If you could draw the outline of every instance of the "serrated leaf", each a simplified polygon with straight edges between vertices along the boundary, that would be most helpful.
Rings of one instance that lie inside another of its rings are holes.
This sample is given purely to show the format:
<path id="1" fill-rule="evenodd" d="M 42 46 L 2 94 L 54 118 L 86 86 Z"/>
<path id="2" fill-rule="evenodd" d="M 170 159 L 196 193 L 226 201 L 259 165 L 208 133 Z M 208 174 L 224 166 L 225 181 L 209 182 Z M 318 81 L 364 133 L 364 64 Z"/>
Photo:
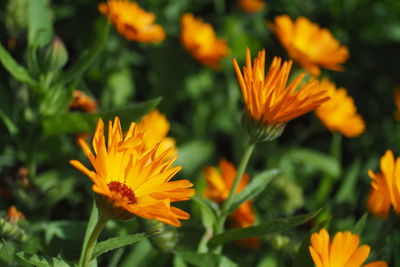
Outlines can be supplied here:
<path id="1" fill-rule="evenodd" d="M 33 266 L 44 267 L 71 267 L 71 265 L 63 260 L 59 258 L 49 257 L 32 254 L 22 251 L 16 254 L 19 258 L 28 263 L 32 264 Z"/>
<path id="2" fill-rule="evenodd" d="M 82 55 L 74 65 L 70 69 L 66 71 L 61 80 L 64 83 L 68 83 L 74 80 L 78 80 L 100 54 L 103 49 L 106 42 L 108 38 L 108 36 L 110 25 L 108 22 L 104 22 L 102 26 L 101 24 L 102 29 L 99 34 L 97 38 L 92 45 L 88 50 L 83 52 Z"/>
<path id="3" fill-rule="evenodd" d="M 199 267 L 234 267 L 239 266 L 231 260 L 225 256 L 205 253 L 198 253 L 190 251 L 178 251 L 177 254 L 179 256 L 186 262 L 194 266 Z"/>
<path id="4" fill-rule="evenodd" d="M 28 40 L 29 46 L 37 47 L 41 47 L 48 43 L 51 39 L 53 35 L 53 29 L 49 14 L 50 11 L 47 5 L 47 1 L 43 0 L 29 0 L 28 5 Z"/>
<path id="5" fill-rule="evenodd" d="M 227 215 L 231 214 L 243 203 L 249 200 L 253 199 L 261 193 L 267 186 L 271 180 L 279 174 L 279 170 L 274 169 L 272 170 L 268 170 L 261 173 L 255 176 L 251 181 L 241 192 L 236 195 L 235 196 L 232 204 L 230 208 L 227 212 Z"/>
<path id="6" fill-rule="evenodd" d="M 332 156 L 311 149 L 299 148 L 294 148 L 289 150 L 285 154 L 285 156 L 303 164 L 305 164 L 323 172 L 331 176 L 336 178 L 340 176 L 341 171 L 341 167 L 338 161 Z"/>
<path id="7" fill-rule="evenodd" d="M 285 231 L 295 227 L 304 223 L 310 220 L 320 213 L 322 209 L 320 209 L 315 212 L 306 215 L 302 215 L 286 218 L 274 219 L 264 223 L 255 226 L 244 228 L 229 230 L 212 238 L 209 243 L 212 246 L 216 246 L 237 240 L 247 238 L 254 237 L 258 237 L 266 234 L 277 233 Z"/>
<path id="8" fill-rule="evenodd" d="M 3 46 L 0 42 L 0 61 L 3 66 L 15 79 L 28 85 L 32 87 L 36 87 L 36 81 L 30 76 L 28 72 L 23 66 L 19 65 Z"/>
<path id="9" fill-rule="evenodd" d="M 130 245 L 159 232 L 156 230 L 148 233 L 143 233 L 128 235 L 111 238 L 108 239 L 104 241 L 100 242 L 95 246 L 92 259 L 96 258 L 102 254 L 107 252 L 124 246 Z"/>
<path id="10" fill-rule="evenodd" d="M 161 98 L 156 98 L 148 101 L 131 105 L 125 108 L 112 111 L 102 112 L 93 114 L 72 112 L 64 114 L 59 114 L 47 117 L 42 121 L 42 125 L 45 135 L 52 135 L 66 133 L 88 133 L 93 131 L 98 120 L 100 118 L 106 121 L 114 119 L 115 116 L 119 116 L 121 123 L 124 129 L 131 122 L 136 121 L 156 107 L 161 100 Z"/>
<path id="11" fill-rule="evenodd" d="M 354 234 L 361 235 L 362 232 L 365 226 L 366 222 L 368 218 L 368 213 L 366 212 L 357 222 L 354 226 L 352 230 L 353 235 Z"/>

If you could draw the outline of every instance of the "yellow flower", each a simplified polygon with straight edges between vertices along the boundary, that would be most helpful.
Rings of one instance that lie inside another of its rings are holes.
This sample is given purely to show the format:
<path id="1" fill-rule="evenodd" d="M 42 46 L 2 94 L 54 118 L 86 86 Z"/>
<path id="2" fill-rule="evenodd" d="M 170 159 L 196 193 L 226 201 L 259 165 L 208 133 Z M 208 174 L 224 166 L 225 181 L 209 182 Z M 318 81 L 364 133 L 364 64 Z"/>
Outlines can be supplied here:
<path id="1" fill-rule="evenodd" d="M 292 61 L 284 61 L 282 64 L 282 59 L 278 57 L 274 58 L 267 73 L 265 75 L 265 50 L 260 51 L 252 64 L 251 59 L 250 51 L 247 47 L 246 54 L 246 65 L 243 69 L 243 75 L 236 60 L 233 59 L 234 68 L 237 76 L 246 108 L 247 115 L 255 122 L 266 127 L 277 127 L 281 129 L 279 136 L 282 131 L 284 126 L 287 122 L 308 112 L 316 108 L 324 102 L 328 100 L 327 91 L 320 87 L 318 81 L 315 80 L 303 85 L 301 89 L 297 88 L 305 74 L 298 75 L 288 86 L 287 83 L 292 63 Z"/>
<path id="2" fill-rule="evenodd" d="M 329 233 L 323 228 L 319 233 L 314 233 L 311 237 L 311 245 L 309 248 L 311 255 L 316 267 L 360 267 L 367 258 L 370 252 L 370 248 L 367 244 L 359 247 L 359 236 L 350 232 L 338 232 L 331 243 Z M 366 267 L 388 267 L 387 263 L 383 261 L 376 261 L 362 266 Z"/>
<path id="3" fill-rule="evenodd" d="M 94 182 L 92 190 L 112 204 L 112 208 L 116 210 L 123 210 L 146 219 L 154 219 L 175 226 L 181 226 L 179 219 L 189 219 L 189 214 L 171 205 L 172 202 L 187 200 L 195 193 L 191 182 L 187 180 L 170 181 L 181 168 L 171 166 L 175 158 L 167 160 L 165 158 L 169 150 L 157 156 L 158 144 L 148 149 L 144 148 L 143 134 L 138 132 L 137 125 L 132 123 L 124 138 L 120 125 L 119 118 L 115 116 L 114 123 L 109 120 L 108 131 L 108 140 L 106 145 L 103 120 L 99 119 L 92 142 L 94 153 L 82 138 L 79 143 L 95 170 L 90 170 L 77 160 L 69 161 L 73 166 L 88 176 Z"/>
<path id="4" fill-rule="evenodd" d="M 398 214 L 400 213 L 400 156 L 395 161 L 393 153 L 391 150 L 387 150 L 385 154 L 380 161 L 381 173 L 375 173 L 371 170 L 367 171 L 369 175 L 372 180 L 371 184 L 372 188 L 381 194 L 380 196 L 385 198 L 382 204 L 384 208 L 389 202 L 393 208 L 395 213 Z"/>
<path id="5" fill-rule="evenodd" d="M 165 158 L 171 158 L 177 156 L 177 151 L 174 139 L 167 136 L 170 129 L 170 125 L 166 117 L 157 110 L 153 110 L 152 112 L 144 116 L 141 120 L 137 125 L 138 131 L 141 132 L 145 132 L 143 138 L 144 144 L 146 149 L 150 148 L 160 142 L 157 156 L 167 150 L 169 150 L 168 156 Z"/>
<path id="6" fill-rule="evenodd" d="M 298 17 L 294 23 L 287 14 L 275 17 L 275 24 L 269 24 L 270 28 L 275 32 L 278 38 L 287 51 L 290 57 L 293 59 L 313 75 L 319 76 L 321 67 L 332 70 L 339 71 L 343 70 L 342 64 L 348 59 L 349 55 L 348 49 L 340 44 L 332 35 L 328 29 L 320 28 L 318 24 L 310 22 L 306 17 Z"/>
<path id="7" fill-rule="evenodd" d="M 387 199 L 382 193 L 377 190 L 373 188 L 371 188 L 371 190 L 369 194 L 367 203 L 368 209 L 371 213 L 378 217 L 387 218 L 389 215 L 390 207 L 390 203 Z"/>
<path id="8" fill-rule="evenodd" d="M 347 93 L 346 89 L 342 88 L 336 88 L 335 84 L 330 81 L 326 78 L 321 81 L 320 86 L 328 91 L 328 93 L 331 99 L 323 104 L 315 110 L 316 115 L 329 130 L 333 132 L 339 132 L 349 138 L 356 137 L 360 135 L 364 132 L 365 128 L 365 123 L 362 118 L 358 113 L 357 115 L 357 110 L 353 100 Z"/>
<path id="9" fill-rule="evenodd" d="M 154 23 L 156 18 L 154 14 L 148 12 L 143 9 L 135 2 L 131 2 L 124 0 L 108 0 L 107 3 L 103 3 L 99 4 L 98 8 L 100 12 L 108 17 L 116 28 L 118 32 L 128 40 L 150 43 L 157 43 L 163 41 L 165 38 L 165 33 L 163 27 Z"/>
<path id="10" fill-rule="evenodd" d="M 181 41 L 186 50 L 197 60 L 203 64 L 211 68 L 215 69 L 219 69 L 221 59 L 225 57 L 228 53 L 228 48 L 225 40 L 218 39 L 212 26 L 208 23 L 204 23 L 200 18 L 195 18 L 191 13 L 187 13 L 182 16 L 181 21 L 181 36 L 180 34 Z"/>
<path id="11" fill-rule="evenodd" d="M 239 8 L 244 11 L 250 13 L 252 13 L 260 11 L 265 5 L 264 1 L 262 0 L 239 0 Z"/>
<path id="12" fill-rule="evenodd" d="M 229 195 L 232 186 L 237 172 L 233 164 L 224 159 L 221 159 L 219 165 L 220 171 L 213 167 L 209 167 L 205 168 L 204 173 L 206 179 L 207 187 L 203 194 L 207 197 L 218 203 L 221 203 L 227 199 Z M 233 227 L 239 228 L 248 227 L 255 223 L 255 216 L 251 205 L 252 201 L 247 201 L 238 207 L 238 208 L 231 216 Z M 257 238 L 248 238 L 240 241 L 241 244 L 254 249 L 258 249 L 260 246 L 260 240 Z M 241 179 L 237 189 L 236 194 L 242 191 L 247 186 L 249 178 L 248 174 L 244 174 Z"/>
<path id="13" fill-rule="evenodd" d="M 70 110 L 75 110 L 89 113 L 93 113 L 97 111 L 97 102 L 91 98 L 86 94 L 82 91 L 77 89 L 73 91 L 73 97 L 72 102 L 70 105 Z"/>

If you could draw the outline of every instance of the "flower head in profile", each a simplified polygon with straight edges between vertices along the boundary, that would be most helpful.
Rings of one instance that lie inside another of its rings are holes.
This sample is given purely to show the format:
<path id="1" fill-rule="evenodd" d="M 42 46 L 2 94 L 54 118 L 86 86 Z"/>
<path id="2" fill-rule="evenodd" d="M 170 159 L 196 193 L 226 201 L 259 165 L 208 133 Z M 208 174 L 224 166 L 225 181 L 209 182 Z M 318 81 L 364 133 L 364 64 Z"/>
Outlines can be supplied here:
<path id="1" fill-rule="evenodd" d="M 248 13 L 254 13 L 259 11 L 263 9 L 265 5 L 264 1 L 262 0 L 239 0 L 238 4 L 240 9 Z"/>
<path id="2" fill-rule="evenodd" d="M 112 124 L 111 120 L 108 125 L 107 144 L 104 132 L 104 124 L 102 120 L 98 121 L 92 143 L 93 152 L 84 140 L 80 139 L 80 145 L 95 170 L 90 170 L 77 160 L 71 160 L 71 164 L 90 178 L 93 182 L 92 190 L 97 194 L 98 205 L 101 211 L 111 218 L 119 219 L 129 214 L 136 215 L 148 219 L 154 219 L 175 226 L 181 226 L 180 219 L 189 219 L 189 214 L 171 205 L 172 202 L 187 200 L 195 193 L 191 182 L 187 180 L 170 181 L 181 168 L 171 166 L 175 158 L 167 160 L 168 150 L 158 155 L 159 144 L 145 150 L 143 138 L 144 133 L 138 131 L 136 124 L 132 122 L 127 133 L 123 136 L 119 119 L 117 116 Z"/>
<path id="3" fill-rule="evenodd" d="M 207 187 L 204 193 L 206 197 L 213 200 L 218 203 L 225 201 L 228 197 L 236 175 L 236 169 L 233 164 L 224 159 L 221 159 L 219 165 L 219 170 L 210 166 L 205 168 L 204 173 L 206 179 Z M 251 201 L 247 201 L 238 207 L 238 209 L 230 216 L 233 227 L 238 228 L 249 227 L 255 223 L 255 216 L 252 207 Z M 239 243 L 253 249 L 258 249 L 260 246 L 260 240 L 257 238 L 247 238 L 239 241 Z M 236 194 L 241 192 L 248 184 L 249 176 L 245 173 L 239 183 Z"/>
<path id="4" fill-rule="evenodd" d="M 391 150 L 387 150 L 383 157 L 382 157 L 380 161 L 381 173 L 375 173 L 371 170 L 367 171 L 369 175 L 372 180 L 371 185 L 373 190 L 375 190 L 375 199 L 379 198 L 380 202 L 380 206 L 378 209 L 378 202 L 373 206 L 373 210 L 377 211 L 379 212 L 372 213 L 386 217 L 389 215 L 389 210 L 391 206 L 396 214 L 400 214 L 400 157 L 394 158 L 393 152 Z"/>
<path id="5" fill-rule="evenodd" d="M 325 77 L 320 84 L 321 87 L 327 90 L 331 99 L 324 103 L 315 110 L 315 114 L 330 131 L 335 132 L 339 132 L 349 138 L 356 137 L 362 134 L 365 129 L 365 123 L 361 116 L 357 113 L 357 109 L 352 98 L 347 93 L 346 89 L 342 88 L 336 88 L 335 84 L 330 81 Z"/>
<path id="6" fill-rule="evenodd" d="M 246 49 L 246 65 L 243 69 L 242 73 L 236 60 L 233 59 L 234 68 L 237 76 L 242 93 L 246 110 L 246 115 L 250 122 L 258 127 L 251 126 L 246 128 L 262 129 L 253 133 L 248 129 L 250 136 L 258 136 L 263 140 L 270 140 L 279 137 L 282 132 L 284 127 L 287 122 L 315 109 L 324 102 L 328 100 L 327 91 L 320 87 L 318 81 L 314 80 L 305 84 L 299 90 L 298 87 L 305 74 L 298 75 L 288 86 L 287 84 L 292 64 L 292 61 L 283 61 L 278 57 L 274 58 L 267 72 L 265 70 L 265 50 L 260 51 L 252 64 L 251 59 L 250 50 Z"/>
<path id="7" fill-rule="evenodd" d="M 73 97 L 72 101 L 70 105 L 70 110 L 75 110 L 88 113 L 93 113 L 97 111 L 97 102 L 82 91 L 80 90 L 75 89 L 73 92 Z"/>
<path id="8" fill-rule="evenodd" d="M 143 9 L 135 2 L 131 2 L 124 0 L 109 0 L 105 3 L 99 4 L 98 8 L 100 12 L 109 18 L 120 34 L 124 36 L 127 40 L 148 43 L 157 43 L 163 41 L 165 38 L 165 33 L 163 27 L 154 23 L 156 16 L 152 13 L 150 13 Z"/>
<path id="9" fill-rule="evenodd" d="M 181 21 L 181 31 L 180 38 L 183 45 L 188 52 L 197 60 L 203 64 L 211 68 L 215 69 L 219 69 L 221 59 L 225 57 L 228 53 L 228 48 L 225 40 L 218 39 L 215 32 L 213 28 L 210 24 L 204 22 L 199 18 L 194 17 L 191 13 L 187 13 L 182 16 Z"/>
<path id="10" fill-rule="evenodd" d="M 350 232 L 338 232 L 331 242 L 330 237 L 326 229 L 322 229 L 319 233 L 312 234 L 311 239 L 311 244 L 309 248 L 311 255 L 316 267 L 350 267 L 348 266 L 357 267 L 388 267 L 387 263 L 383 261 L 377 261 L 364 265 L 362 265 L 369 255 L 370 251 L 370 247 L 367 245 L 363 245 L 359 247 L 359 236 Z"/>
<path id="11" fill-rule="evenodd" d="M 143 136 L 144 145 L 146 149 L 150 148 L 158 143 L 159 143 L 159 148 L 157 153 L 162 153 L 168 149 L 169 152 L 166 158 L 171 158 L 176 156 L 177 152 L 175 140 L 172 138 L 167 136 L 170 129 L 170 124 L 166 117 L 157 110 L 153 110 L 153 111 L 143 117 L 137 126 L 139 132 L 145 132 Z"/>
<path id="12" fill-rule="evenodd" d="M 288 15 L 282 15 L 275 18 L 275 24 L 270 24 L 270 28 L 275 32 L 279 40 L 287 51 L 290 57 L 298 63 L 305 69 L 313 75 L 319 76 L 320 72 L 320 67 L 336 71 L 343 70 L 342 64 L 348 59 L 349 55 L 348 49 L 336 40 L 328 29 L 320 28 L 318 24 L 310 22 L 306 17 L 299 17 L 293 22 Z"/>

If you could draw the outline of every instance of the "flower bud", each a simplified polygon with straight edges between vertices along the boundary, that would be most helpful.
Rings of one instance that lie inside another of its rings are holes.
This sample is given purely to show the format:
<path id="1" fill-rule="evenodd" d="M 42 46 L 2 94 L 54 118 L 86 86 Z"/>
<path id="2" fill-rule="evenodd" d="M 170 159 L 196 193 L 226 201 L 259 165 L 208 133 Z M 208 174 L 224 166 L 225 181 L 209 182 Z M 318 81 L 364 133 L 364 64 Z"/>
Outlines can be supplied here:
<path id="1" fill-rule="evenodd" d="M 51 42 L 42 49 L 41 54 L 40 52 L 41 56 L 39 59 L 41 68 L 44 72 L 48 72 L 62 69 L 64 67 L 68 60 L 68 53 L 62 41 L 59 37 L 55 37 Z"/>
<path id="2" fill-rule="evenodd" d="M 28 21 L 28 17 L 27 13 L 28 9 L 28 0 L 9 0 L 7 4 L 6 9 L 4 20 L 7 32 L 10 36 L 16 37 L 20 34 L 27 29 Z"/>
<path id="3" fill-rule="evenodd" d="M 242 117 L 242 125 L 245 130 L 252 139 L 257 142 L 270 141 L 274 140 L 281 136 L 282 133 L 286 125 L 286 123 L 282 123 L 273 125 L 268 125 L 261 121 L 259 122 L 254 120 L 245 112 Z"/>
<path id="4" fill-rule="evenodd" d="M 154 248 L 155 248 L 162 252 L 168 252 L 172 251 L 175 247 L 178 241 L 178 233 L 175 228 L 158 221 L 154 220 L 146 220 L 146 227 L 147 231 L 151 232 L 156 230 L 160 232 L 159 233 L 150 237 L 150 240 Z"/>

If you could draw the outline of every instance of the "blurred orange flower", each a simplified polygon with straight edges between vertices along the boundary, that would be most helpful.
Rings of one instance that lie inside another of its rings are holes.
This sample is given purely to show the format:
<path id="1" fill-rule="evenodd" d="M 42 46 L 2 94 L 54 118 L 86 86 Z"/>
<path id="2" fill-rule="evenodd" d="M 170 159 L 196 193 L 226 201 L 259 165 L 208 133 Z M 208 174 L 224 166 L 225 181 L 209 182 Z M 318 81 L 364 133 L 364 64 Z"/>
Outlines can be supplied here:
<path id="1" fill-rule="evenodd" d="M 18 210 L 17 209 L 14 205 L 10 207 L 9 208 L 7 212 L 7 217 L 8 221 L 9 221 L 14 224 L 18 223 L 21 220 L 25 219 L 25 217 L 23 213 Z"/>
<path id="2" fill-rule="evenodd" d="M 305 69 L 313 75 L 318 76 L 320 73 L 320 67 L 332 70 L 339 71 L 343 70 L 342 64 L 349 58 L 349 52 L 347 47 L 343 46 L 336 40 L 328 29 L 320 28 L 318 24 L 310 22 L 306 17 L 298 17 L 294 23 L 287 14 L 275 17 L 275 24 L 269 24 L 270 28 L 275 32 L 278 38 L 287 51 L 290 57 L 298 63 Z"/>
<path id="3" fill-rule="evenodd" d="M 371 188 L 371 190 L 369 194 L 367 204 L 369 212 L 378 217 L 387 218 L 389 215 L 390 207 L 390 203 L 386 197 L 380 192 L 374 188 Z"/>
<path id="4" fill-rule="evenodd" d="M 220 63 L 221 59 L 225 57 L 228 53 L 228 48 L 225 40 L 218 39 L 213 28 L 210 24 L 204 22 L 199 18 L 195 18 L 191 13 L 187 13 L 182 16 L 181 21 L 181 31 L 180 38 L 183 45 L 188 52 L 197 60 L 203 64 L 211 68 L 216 69 L 220 69 Z"/>
<path id="5" fill-rule="evenodd" d="M 154 219 L 175 226 L 181 226 L 179 219 L 186 220 L 190 218 L 189 214 L 171 205 L 172 202 L 187 200 L 195 194 L 192 183 L 187 180 L 170 181 L 182 167 L 171 167 L 175 158 L 167 160 L 166 157 L 169 151 L 157 155 L 158 145 L 145 149 L 143 137 L 145 133 L 139 132 L 136 123 L 132 123 L 124 138 L 119 119 L 115 116 L 114 123 L 109 120 L 108 131 L 108 140 L 106 145 L 103 120 L 99 119 L 92 142 L 94 153 L 83 139 L 79 140 L 80 145 L 94 168 L 94 171 L 90 170 L 77 160 L 69 161 L 73 166 L 88 176 L 94 182 L 92 190 L 101 196 L 99 208 L 111 218 L 117 218 L 126 217 L 125 213 L 136 215 L 148 219 Z"/>
<path id="6" fill-rule="evenodd" d="M 264 1 L 262 0 L 239 0 L 239 5 L 240 9 L 246 12 L 251 13 L 257 12 L 261 10 L 265 5 Z"/>
<path id="7" fill-rule="evenodd" d="M 165 33 L 163 27 L 154 23 L 156 16 L 152 13 L 148 12 L 140 7 L 136 2 L 131 2 L 124 0 L 109 0 L 105 3 L 98 4 L 98 8 L 101 13 L 107 16 L 120 34 L 124 36 L 127 40 L 136 41 L 147 43 L 157 43 L 163 41 L 165 38 Z"/>
<path id="8" fill-rule="evenodd" d="M 207 187 L 204 193 L 205 196 L 219 203 L 221 203 L 227 199 L 234 181 L 237 171 L 233 164 L 224 159 L 221 159 L 219 165 L 220 171 L 213 167 L 205 167 L 204 174 L 206 179 Z M 238 228 L 249 227 L 255 223 L 255 216 L 251 205 L 252 201 L 247 201 L 238 207 L 238 208 L 231 216 L 233 227 Z M 259 238 L 247 238 L 239 241 L 239 243 L 253 249 L 258 249 L 260 246 L 260 242 Z M 249 178 L 248 174 L 244 174 L 239 183 L 236 194 L 242 191 L 247 186 Z"/>
<path id="9" fill-rule="evenodd" d="M 365 123 L 361 116 L 358 113 L 353 99 L 347 93 L 346 89 L 342 88 L 337 89 L 335 84 L 330 81 L 325 77 L 320 83 L 321 88 L 327 90 L 331 99 L 324 103 L 315 110 L 316 115 L 329 130 L 333 132 L 339 132 L 349 138 L 361 135 L 365 129 Z"/>
<path id="10" fill-rule="evenodd" d="M 176 156 L 177 152 L 175 140 L 172 138 L 167 136 L 170 129 L 170 124 L 166 117 L 157 110 L 153 110 L 153 111 L 143 117 L 137 125 L 138 132 L 145 132 L 143 136 L 144 145 L 146 149 L 150 148 L 160 142 L 159 147 L 157 154 L 158 155 L 168 150 L 169 152 L 166 158 L 169 159 Z"/>
<path id="11" fill-rule="evenodd" d="M 326 229 L 322 229 L 319 233 L 312 234 L 311 239 L 311 245 L 309 248 L 311 255 L 316 267 L 350 267 L 348 266 L 357 267 L 388 267 L 387 263 L 383 261 L 377 261 L 364 265 L 362 265 L 367 258 L 370 252 L 370 248 L 367 244 L 359 247 L 359 236 L 350 232 L 337 232 L 331 243 L 329 234 Z"/>
<path id="12" fill-rule="evenodd" d="M 260 51 L 252 64 L 251 59 L 250 51 L 247 47 L 246 54 L 246 65 L 243 69 L 243 75 L 236 60 L 233 59 L 234 68 L 237 76 L 246 108 L 247 115 L 254 121 L 267 127 L 284 126 L 287 122 L 308 112 L 316 108 L 324 102 L 328 100 L 327 91 L 322 88 L 316 80 L 307 83 L 299 89 L 297 88 L 305 74 L 298 75 L 288 86 L 287 83 L 292 63 L 292 61 L 284 61 L 282 64 L 282 59 L 278 57 L 274 58 L 267 73 L 265 75 L 265 50 Z"/>
<path id="13" fill-rule="evenodd" d="M 75 110 L 83 112 L 92 113 L 96 112 L 97 110 L 97 102 L 90 97 L 82 91 L 80 90 L 75 89 L 73 92 L 73 97 L 72 101 L 70 105 L 70 110 Z"/>
<path id="14" fill-rule="evenodd" d="M 386 217 L 387 213 L 388 205 L 393 207 L 395 213 L 398 214 L 400 213 L 400 157 L 394 158 L 393 152 L 388 149 L 382 158 L 381 156 L 380 165 L 382 173 L 375 173 L 371 170 L 367 171 L 369 175 L 372 180 L 371 185 L 373 189 L 381 194 L 377 196 L 382 199 L 380 200 L 381 206 L 379 210 L 376 202 L 373 208 L 380 211 L 381 215 Z"/>

